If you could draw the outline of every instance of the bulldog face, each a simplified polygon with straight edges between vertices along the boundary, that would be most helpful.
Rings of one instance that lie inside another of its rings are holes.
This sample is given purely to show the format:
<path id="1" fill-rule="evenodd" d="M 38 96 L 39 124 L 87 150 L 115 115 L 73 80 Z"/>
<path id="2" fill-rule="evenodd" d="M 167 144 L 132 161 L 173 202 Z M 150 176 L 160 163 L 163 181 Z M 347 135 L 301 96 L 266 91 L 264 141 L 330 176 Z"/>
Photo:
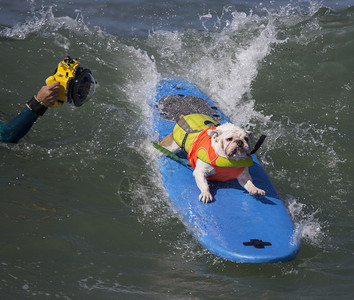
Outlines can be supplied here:
<path id="1" fill-rule="evenodd" d="M 241 128 L 230 123 L 225 124 L 221 125 L 214 130 L 208 130 L 207 134 L 212 137 L 212 146 L 217 154 L 228 159 L 238 160 L 247 158 L 250 154 L 251 150 L 251 145 L 253 141 L 253 133 L 242 129 Z"/>

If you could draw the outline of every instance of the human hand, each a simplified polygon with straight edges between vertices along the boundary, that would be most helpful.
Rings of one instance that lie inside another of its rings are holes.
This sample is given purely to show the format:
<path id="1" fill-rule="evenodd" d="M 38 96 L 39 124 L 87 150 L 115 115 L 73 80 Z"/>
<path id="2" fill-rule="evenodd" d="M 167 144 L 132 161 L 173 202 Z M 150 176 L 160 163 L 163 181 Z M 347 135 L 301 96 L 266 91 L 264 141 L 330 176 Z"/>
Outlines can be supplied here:
<path id="1" fill-rule="evenodd" d="M 48 86 L 43 86 L 38 92 L 36 96 L 37 100 L 43 105 L 47 107 L 48 107 L 52 106 L 55 102 L 59 100 L 59 89 L 60 83 L 58 82 L 54 82 Z"/>

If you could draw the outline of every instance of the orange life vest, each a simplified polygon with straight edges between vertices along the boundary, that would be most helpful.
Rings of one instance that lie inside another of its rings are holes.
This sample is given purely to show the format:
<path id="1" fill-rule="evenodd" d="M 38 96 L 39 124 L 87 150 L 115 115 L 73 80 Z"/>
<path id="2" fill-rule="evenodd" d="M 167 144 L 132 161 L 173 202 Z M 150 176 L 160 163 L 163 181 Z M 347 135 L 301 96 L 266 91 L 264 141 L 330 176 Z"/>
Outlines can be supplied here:
<path id="1" fill-rule="evenodd" d="M 237 178 L 243 171 L 246 167 L 252 165 L 254 160 L 250 157 L 245 160 L 237 161 L 231 160 L 221 157 L 216 153 L 211 144 L 211 136 L 208 137 L 207 130 L 212 129 L 216 129 L 216 127 L 207 128 L 207 127 L 195 138 L 188 153 L 188 159 L 191 166 L 195 169 L 198 158 L 205 162 L 209 163 L 215 170 L 215 174 L 211 175 L 206 179 L 210 180 L 221 181 L 226 181 Z M 236 164 L 239 166 L 234 166 Z"/>

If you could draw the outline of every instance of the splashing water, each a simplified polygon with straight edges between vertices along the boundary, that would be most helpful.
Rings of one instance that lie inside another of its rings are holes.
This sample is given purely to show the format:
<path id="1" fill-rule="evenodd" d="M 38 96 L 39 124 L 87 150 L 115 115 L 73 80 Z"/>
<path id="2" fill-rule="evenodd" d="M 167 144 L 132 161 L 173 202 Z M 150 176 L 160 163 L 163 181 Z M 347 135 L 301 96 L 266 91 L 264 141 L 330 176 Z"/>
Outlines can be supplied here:
<path id="1" fill-rule="evenodd" d="M 286 206 L 295 224 L 294 243 L 298 243 L 299 240 L 303 240 L 308 243 L 315 246 L 320 247 L 325 237 L 325 233 L 323 230 L 323 226 L 320 222 L 315 216 L 321 211 L 318 209 L 313 212 L 307 212 L 307 207 L 305 204 L 301 203 L 292 196 L 288 195 L 286 199 Z"/>

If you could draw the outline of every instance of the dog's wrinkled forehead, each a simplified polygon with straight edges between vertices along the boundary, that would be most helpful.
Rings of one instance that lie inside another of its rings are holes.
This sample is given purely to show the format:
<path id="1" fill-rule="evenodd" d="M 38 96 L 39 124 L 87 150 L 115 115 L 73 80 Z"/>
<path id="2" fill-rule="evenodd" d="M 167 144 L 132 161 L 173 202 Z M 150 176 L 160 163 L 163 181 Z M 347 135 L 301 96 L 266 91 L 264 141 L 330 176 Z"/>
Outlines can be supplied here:
<path id="1" fill-rule="evenodd" d="M 247 135 L 246 131 L 239 127 L 235 125 L 230 123 L 227 123 L 222 125 L 218 128 L 221 132 L 221 136 L 222 138 L 226 137 L 243 138 Z"/>
<path id="2" fill-rule="evenodd" d="M 235 142 L 238 140 L 243 140 L 247 142 L 248 143 L 252 144 L 253 140 L 253 133 L 245 130 L 231 123 L 226 123 L 219 126 L 215 129 L 211 129 L 207 131 L 207 135 L 212 136 L 212 139 L 216 141 L 223 140 L 227 141 L 228 142 Z"/>

